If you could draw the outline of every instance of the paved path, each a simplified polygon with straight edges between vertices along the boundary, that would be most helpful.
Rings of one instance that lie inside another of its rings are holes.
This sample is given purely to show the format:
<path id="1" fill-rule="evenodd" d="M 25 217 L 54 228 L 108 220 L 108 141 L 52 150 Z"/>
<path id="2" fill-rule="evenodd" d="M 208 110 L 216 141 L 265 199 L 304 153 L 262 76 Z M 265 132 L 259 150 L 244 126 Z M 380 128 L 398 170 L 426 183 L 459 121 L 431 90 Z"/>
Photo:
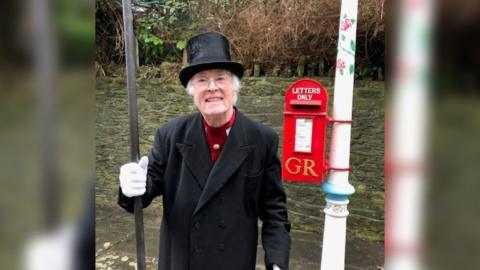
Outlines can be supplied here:
<path id="1" fill-rule="evenodd" d="M 103 207 L 97 205 L 96 212 L 96 269 L 135 269 L 135 240 L 133 231 L 134 225 L 133 215 L 129 214 L 119 207 Z M 290 270 L 316 270 L 320 269 L 321 246 L 322 235 L 315 233 L 292 231 L 292 242 Z M 383 244 L 378 242 L 372 242 L 354 239 L 347 239 L 346 264 L 346 270 L 357 270 L 361 269 L 370 270 L 376 270 L 378 266 L 383 265 Z M 148 269 L 156 269 L 157 265 L 157 258 L 159 235 L 159 226 L 161 219 L 159 213 L 159 208 L 146 208 L 144 212 L 145 233 Z M 257 269 L 264 269 L 263 262 L 263 250 L 259 244 L 257 255 Z"/>

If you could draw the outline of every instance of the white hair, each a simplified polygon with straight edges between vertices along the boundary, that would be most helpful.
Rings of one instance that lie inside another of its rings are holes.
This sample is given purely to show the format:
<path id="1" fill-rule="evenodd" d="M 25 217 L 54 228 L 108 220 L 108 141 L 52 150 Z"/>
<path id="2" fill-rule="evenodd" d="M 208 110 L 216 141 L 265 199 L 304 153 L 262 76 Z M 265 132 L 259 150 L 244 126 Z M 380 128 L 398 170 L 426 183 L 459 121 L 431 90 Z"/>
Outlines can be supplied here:
<path id="1" fill-rule="evenodd" d="M 235 90 L 235 95 L 233 99 L 233 105 L 236 105 L 236 103 L 238 99 L 238 93 L 239 93 L 241 88 L 241 84 L 240 80 L 235 74 L 231 73 L 232 77 L 232 81 L 234 92 Z M 193 96 L 193 93 L 194 89 L 192 83 L 191 85 L 192 79 L 190 79 L 187 84 L 186 88 L 185 88 L 187 92 L 190 96 Z"/>

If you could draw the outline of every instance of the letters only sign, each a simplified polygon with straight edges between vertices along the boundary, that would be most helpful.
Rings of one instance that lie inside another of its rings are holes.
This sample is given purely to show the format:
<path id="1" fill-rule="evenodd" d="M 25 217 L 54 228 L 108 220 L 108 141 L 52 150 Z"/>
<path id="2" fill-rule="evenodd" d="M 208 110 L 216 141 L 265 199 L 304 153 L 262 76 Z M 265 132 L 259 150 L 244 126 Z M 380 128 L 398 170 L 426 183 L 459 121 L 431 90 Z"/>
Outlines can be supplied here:
<path id="1" fill-rule="evenodd" d="M 285 102 L 283 134 L 282 176 L 284 180 L 317 183 L 321 183 L 327 170 L 327 165 L 325 159 L 325 151 L 326 133 L 328 122 L 327 112 L 328 100 L 328 95 L 325 89 L 319 82 L 309 79 L 305 79 L 294 82 L 287 90 L 285 94 Z"/>

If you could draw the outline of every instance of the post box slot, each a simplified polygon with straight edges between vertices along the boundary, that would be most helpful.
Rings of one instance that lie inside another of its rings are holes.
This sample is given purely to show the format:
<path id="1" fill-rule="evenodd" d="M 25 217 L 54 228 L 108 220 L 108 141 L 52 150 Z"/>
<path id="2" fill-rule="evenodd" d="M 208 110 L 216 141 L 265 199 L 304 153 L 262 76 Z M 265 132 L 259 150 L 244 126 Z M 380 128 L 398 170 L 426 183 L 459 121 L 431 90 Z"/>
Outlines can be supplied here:
<path id="1" fill-rule="evenodd" d="M 302 116 L 315 116 L 326 117 L 327 115 L 327 113 L 325 112 L 300 112 L 302 111 L 290 112 L 287 111 L 283 113 L 286 116 L 295 116 L 293 117 Z"/>
<path id="2" fill-rule="evenodd" d="M 290 103 L 293 106 L 315 106 L 315 107 L 323 105 L 321 100 L 291 100 Z"/>

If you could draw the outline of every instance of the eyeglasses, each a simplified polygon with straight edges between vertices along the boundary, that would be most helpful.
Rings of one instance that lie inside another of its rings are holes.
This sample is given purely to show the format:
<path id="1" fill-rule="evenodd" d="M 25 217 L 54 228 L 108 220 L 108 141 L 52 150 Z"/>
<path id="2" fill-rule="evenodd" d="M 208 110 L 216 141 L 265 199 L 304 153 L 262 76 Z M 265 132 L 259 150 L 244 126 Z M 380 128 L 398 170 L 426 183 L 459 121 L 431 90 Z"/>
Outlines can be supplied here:
<path id="1" fill-rule="evenodd" d="M 231 83 L 232 76 L 229 74 L 223 74 L 212 77 L 201 76 L 192 79 L 192 83 L 195 88 L 199 90 L 205 90 L 210 86 L 210 82 L 213 81 L 214 85 L 219 88 L 222 88 L 226 86 L 230 83 Z"/>

